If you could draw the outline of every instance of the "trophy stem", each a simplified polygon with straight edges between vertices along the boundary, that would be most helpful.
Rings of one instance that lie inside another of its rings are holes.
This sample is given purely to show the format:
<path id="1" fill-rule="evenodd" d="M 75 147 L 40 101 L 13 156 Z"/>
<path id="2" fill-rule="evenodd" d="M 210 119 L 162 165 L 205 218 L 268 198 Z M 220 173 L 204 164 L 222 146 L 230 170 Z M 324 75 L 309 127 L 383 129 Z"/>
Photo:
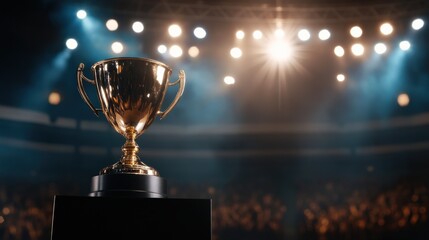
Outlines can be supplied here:
<path id="1" fill-rule="evenodd" d="M 116 163 L 101 170 L 100 174 L 104 175 L 105 174 L 135 174 L 148 175 L 159 176 L 159 173 L 153 168 L 143 163 L 140 159 L 137 154 L 139 151 L 139 147 L 135 140 L 137 135 L 136 131 L 135 131 L 134 127 L 128 127 L 126 130 L 126 141 L 122 148 L 123 153 L 121 159 Z"/>
<path id="2" fill-rule="evenodd" d="M 139 147 L 135 140 L 136 138 L 136 132 L 134 128 L 127 128 L 126 133 L 126 141 L 122 148 L 123 155 L 120 161 L 124 164 L 129 165 L 142 164 L 144 165 L 140 160 L 137 154 L 139 151 Z"/>

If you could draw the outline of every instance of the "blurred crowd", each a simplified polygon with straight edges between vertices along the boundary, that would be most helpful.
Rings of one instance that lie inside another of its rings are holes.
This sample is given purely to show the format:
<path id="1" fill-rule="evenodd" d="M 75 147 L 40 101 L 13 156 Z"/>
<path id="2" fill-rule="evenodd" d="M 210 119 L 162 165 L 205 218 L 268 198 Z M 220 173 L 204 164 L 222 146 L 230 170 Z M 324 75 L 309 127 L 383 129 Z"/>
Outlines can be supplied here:
<path id="1" fill-rule="evenodd" d="M 212 186 L 207 187 L 201 186 L 184 186 L 180 188 L 173 187 L 170 191 L 168 196 L 185 197 L 190 196 L 194 198 L 212 198 L 212 224 L 213 240 L 228 239 L 254 239 L 249 236 L 242 236 L 248 234 L 255 238 L 258 234 L 263 234 L 266 238 L 265 234 L 275 234 L 282 231 L 283 222 L 287 209 L 285 203 L 278 197 L 271 193 L 263 191 L 259 188 L 251 188 L 247 186 L 226 187 L 228 188 L 220 187 L 216 188 Z"/>
<path id="2" fill-rule="evenodd" d="M 300 219 L 300 226 L 299 230 L 302 235 L 316 235 L 323 239 L 326 237 L 330 239 L 334 237 L 337 239 L 371 239 L 377 237 L 390 235 L 389 239 L 399 239 L 399 234 L 409 235 L 412 239 L 414 233 L 419 240 L 422 235 L 429 233 L 423 226 L 427 224 L 429 203 L 429 191 L 425 184 L 419 183 L 401 182 L 385 189 L 378 189 L 377 184 L 370 184 L 359 187 L 353 187 L 345 183 L 335 183 L 331 182 L 324 185 L 326 186 L 308 191 L 300 191 L 297 207 L 302 215 Z"/>
<path id="3" fill-rule="evenodd" d="M 52 197 L 56 192 L 57 189 L 55 185 L 42 186 L 30 184 L 29 185 L 20 183 L 21 184 L 0 185 L 0 239 L 5 240 L 21 239 L 25 240 L 48 239 L 50 238 L 50 229 L 52 209 Z"/>
<path id="4" fill-rule="evenodd" d="M 354 184 L 336 181 L 317 182 L 297 185 L 292 198 L 260 187 L 235 185 L 225 186 L 209 186 L 202 184 L 198 186 L 173 186 L 169 188 L 169 197 L 191 197 L 212 198 L 212 214 L 213 240 L 246 239 L 292 239 L 285 236 L 293 236 L 297 239 L 381 239 L 376 236 L 391 234 L 389 239 L 394 239 L 399 233 L 416 234 L 415 239 L 425 239 L 421 236 L 429 237 L 429 231 L 424 227 L 428 222 L 429 192 L 428 185 L 423 182 L 411 182 L 403 181 L 388 185 L 366 184 Z M 69 186 L 58 184 L 43 184 L 17 183 L 0 185 L 0 239 L 5 240 L 19 239 L 26 240 L 50 240 L 51 219 L 53 204 L 53 196 L 59 193 L 76 194 L 82 194 L 82 190 L 77 186 Z M 295 229 L 293 233 L 287 232 L 291 227 Z"/>

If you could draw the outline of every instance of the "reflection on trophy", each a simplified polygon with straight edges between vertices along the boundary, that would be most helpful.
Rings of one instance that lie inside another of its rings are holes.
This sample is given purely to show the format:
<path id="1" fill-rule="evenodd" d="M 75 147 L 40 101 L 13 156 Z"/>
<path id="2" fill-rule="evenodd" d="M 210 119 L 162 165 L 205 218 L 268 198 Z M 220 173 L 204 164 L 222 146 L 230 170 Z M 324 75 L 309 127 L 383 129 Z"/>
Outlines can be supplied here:
<path id="1" fill-rule="evenodd" d="M 124 136 L 126 140 L 122 148 L 122 155 L 119 161 L 100 170 L 99 175 L 94 178 L 92 184 L 92 195 L 97 196 L 106 195 L 107 192 L 134 192 L 152 195 L 163 195 L 165 185 L 155 169 L 143 163 L 138 156 L 139 148 L 136 140 L 151 124 L 157 116 L 164 118 L 175 106 L 183 94 L 185 83 L 185 72 L 180 69 L 178 80 L 169 82 L 172 69 L 163 63 L 151 59 L 143 58 L 120 57 L 103 60 L 92 65 L 91 69 L 94 74 L 95 80 L 88 79 L 83 73 L 84 64 L 80 64 L 77 71 L 77 80 L 79 93 L 90 108 L 97 116 L 101 110 L 108 121 L 118 133 Z M 95 85 L 100 103 L 101 109 L 94 107 L 84 89 L 83 80 Z M 179 84 L 176 96 L 165 110 L 161 109 L 168 87 Z"/>

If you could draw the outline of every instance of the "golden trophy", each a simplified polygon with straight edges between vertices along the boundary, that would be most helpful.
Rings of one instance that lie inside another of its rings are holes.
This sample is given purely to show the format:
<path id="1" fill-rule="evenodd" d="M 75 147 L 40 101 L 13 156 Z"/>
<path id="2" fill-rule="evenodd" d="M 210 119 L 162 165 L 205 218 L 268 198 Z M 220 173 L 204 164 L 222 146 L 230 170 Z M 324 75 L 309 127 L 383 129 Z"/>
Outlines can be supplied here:
<path id="1" fill-rule="evenodd" d="M 138 155 L 139 147 L 135 140 L 150 126 L 157 116 L 164 118 L 175 106 L 182 96 L 185 86 L 185 72 L 180 69 L 178 79 L 173 82 L 168 81 L 173 70 L 164 63 L 147 58 L 127 57 L 121 57 L 102 60 L 92 65 L 91 69 L 94 75 L 94 81 L 83 74 L 84 64 L 79 65 L 77 71 L 77 84 L 79 92 L 84 101 L 97 116 L 102 112 L 112 127 L 127 140 L 122 147 L 122 155 L 119 161 L 100 170 L 99 174 L 93 178 L 91 196 L 102 196 L 123 193 L 135 193 L 150 196 L 165 196 L 164 181 L 159 175 L 158 171 L 142 162 Z M 84 89 L 84 80 L 96 87 L 98 99 L 102 108 L 95 108 Z M 173 100 L 165 110 L 161 109 L 168 87 L 179 84 L 178 90 Z"/>
<path id="2" fill-rule="evenodd" d="M 158 115 L 162 119 L 173 109 L 180 99 L 183 93 L 185 85 L 185 72 L 181 70 L 177 81 L 169 82 L 169 77 L 173 70 L 166 65 L 153 59 L 124 57 L 103 60 L 94 64 L 91 68 L 95 80 L 85 77 L 83 71 L 84 65 L 80 64 L 77 69 L 77 80 L 78 90 L 84 101 L 97 116 L 101 111 L 116 131 L 125 137 L 125 143 L 122 147 L 122 155 L 118 162 L 99 170 L 98 174 L 92 177 L 91 190 L 88 196 L 64 195 L 55 195 L 52 214 L 51 240 L 100 239 L 169 239 L 212 240 L 212 235 L 212 203 L 211 199 L 193 198 L 166 198 L 166 182 L 155 169 L 143 163 L 138 156 L 139 148 L 136 140 L 151 124 Z M 86 82 L 96 87 L 100 108 L 95 108 L 83 87 Z M 161 109 L 168 87 L 177 85 L 177 92 L 165 109 Z"/>

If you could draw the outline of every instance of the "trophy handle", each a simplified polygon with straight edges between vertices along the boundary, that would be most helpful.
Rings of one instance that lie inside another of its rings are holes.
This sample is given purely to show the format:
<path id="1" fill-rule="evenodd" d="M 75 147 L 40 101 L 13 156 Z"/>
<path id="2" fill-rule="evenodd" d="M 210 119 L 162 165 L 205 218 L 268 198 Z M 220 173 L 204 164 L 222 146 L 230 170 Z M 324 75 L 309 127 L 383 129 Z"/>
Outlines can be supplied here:
<path id="1" fill-rule="evenodd" d="M 186 77 L 184 70 L 180 70 L 179 73 L 179 77 L 177 81 L 170 83 L 169 81 L 168 86 L 172 86 L 178 84 L 179 82 L 179 88 L 177 93 L 174 99 L 168 108 L 164 111 L 158 111 L 158 113 L 156 114 L 160 115 L 160 117 L 161 119 L 165 117 L 174 107 L 177 103 L 181 97 L 183 93 L 185 87 Z"/>
<path id="2" fill-rule="evenodd" d="M 98 111 L 101 111 L 101 109 L 98 109 L 94 107 L 94 106 L 89 99 L 88 95 L 86 93 L 84 88 L 82 79 L 94 85 L 95 85 L 95 81 L 90 79 L 85 76 L 84 76 L 83 72 L 84 64 L 82 63 L 80 63 L 78 68 L 77 71 L 77 76 L 78 90 L 81 96 L 85 102 L 95 114 L 96 116 L 100 116 L 98 115 Z"/>

